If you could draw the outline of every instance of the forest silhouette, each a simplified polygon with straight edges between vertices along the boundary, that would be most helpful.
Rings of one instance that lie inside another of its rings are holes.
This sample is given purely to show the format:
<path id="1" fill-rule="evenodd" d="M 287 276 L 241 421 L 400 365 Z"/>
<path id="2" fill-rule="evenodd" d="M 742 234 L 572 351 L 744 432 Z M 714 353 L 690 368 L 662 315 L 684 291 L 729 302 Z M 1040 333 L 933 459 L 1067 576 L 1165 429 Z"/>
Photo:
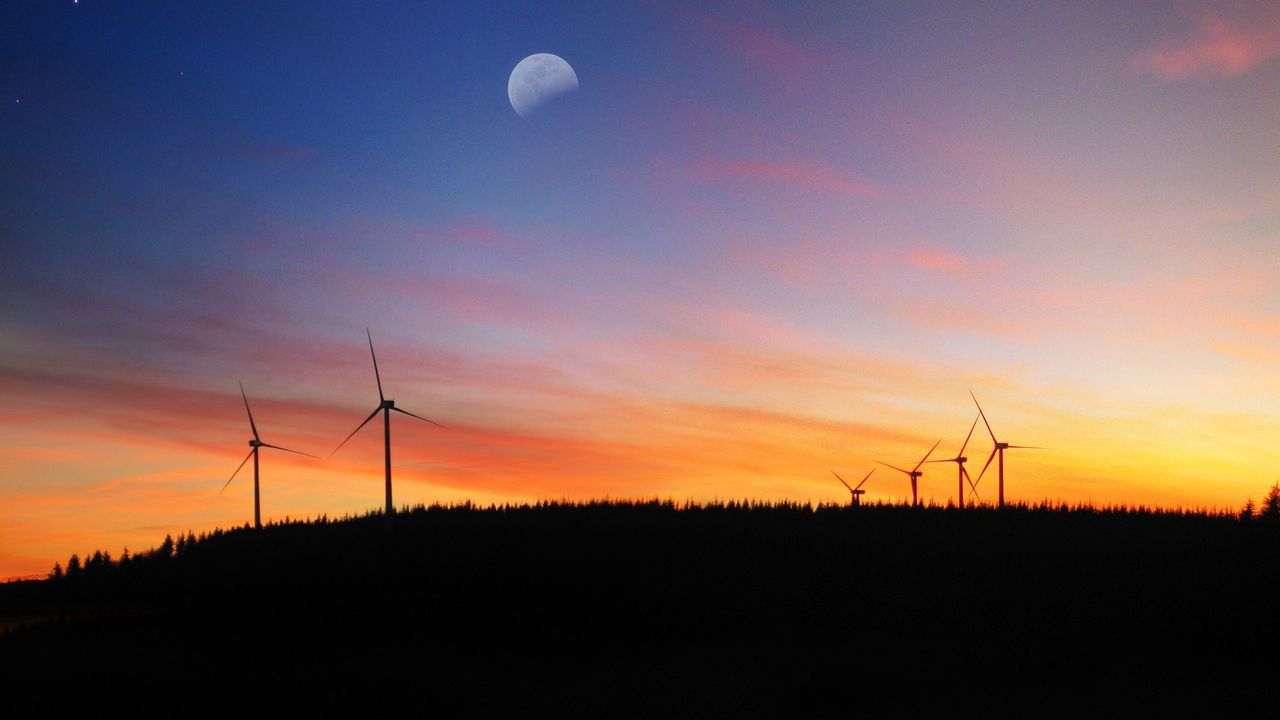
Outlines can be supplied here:
<path id="1" fill-rule="evenodd" d="M 0 585 L 0 615 L 33 619 L 0 639 L 0 661 L 7 673 L 107 677 L 141 667 L 173 688 L 204 681 L 207 673 L 264 671 L 281 687 L 373 688 L 392 678 L 428 690 L 476 694 L 477 709 L 510 701 L 605 712 L 623 697 L 632 707 L 749 710 L 759 694 L 794 686 L 891 696 L 899 707 L 967 698 L 969 704 L 1053 701 L 1056 707 L 1086 707 L 1089 699 L 1119 693 L 1142 696 L 1196 689 L 1200 700 L 1242 691 L 1274 673 L 1280 547 L 1280 490 L 1258 510 L 1240 514 L 1042 504 L 987 508 L 810 505 L 797 503 L 553 502 L 514 506 L 405 507 L 391 532 L 377 513 L 335 520 L 289 521 L 169 539 L 154 549 L 115 558 L 100 552 L 58 567 L 53 580 Z"/>

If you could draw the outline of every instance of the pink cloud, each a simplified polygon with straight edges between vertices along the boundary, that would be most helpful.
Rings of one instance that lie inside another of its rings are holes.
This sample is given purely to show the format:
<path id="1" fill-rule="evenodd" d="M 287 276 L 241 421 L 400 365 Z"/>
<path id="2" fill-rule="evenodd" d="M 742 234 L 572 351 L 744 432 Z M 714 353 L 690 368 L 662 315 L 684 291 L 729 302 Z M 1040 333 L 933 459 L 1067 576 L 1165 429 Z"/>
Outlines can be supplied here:
<path id="1" fill-rule="evenodd" d="M 1280 52 L 1280 33 L 1275 16 L 1260 18 L 1226 18 L 1205 12 L 1193 20 L 1194 26 L 1190 33 L 1183 36 L 1164 39 L 1155 46 L 1139 53 L 1130 64 L 1137 71 L 1151 74 L 1166 81 L 1203 77 L 1228 77 L 1244 73 Z"/>
<path id="2" fill-rule="evenodd" d="M 996 314 L 985 312 L 978 306 L 949 300 L 929 301 L 908 300 L 897 301 L 891 310 L 894 316 L 917 327 L 933 331 L 977 333 L 1011 339 L 1031 337 L 1035 330 L 1034 325 L 1027 319 L 1008 314 Z"/>
<path id="3" fill-rule="evenodd" d="M 877 198 L 883 194 L 879 188 L 860 178 L 843 173 L 832 167 L 809 161 L 781 163 L 743 161 L 735 162 L 722 162 L 702 161 L 694 165 L 693 170 L 696 177 L 708 182 L 721 182 L 737 180 L 759 181 L 769 183 L 790 185 L 812 190 L 838 193 L 860 198 Z"/>
<path id="4" fill-rule="evenodd" d="M 500 230 L 485 222 L 472 219 L 467 219 L 456 222 L 444 231 L 444 237 L 454 243 L 464 245 L 488 247 L 498 247 L 506 245 L 508 241 L 507 236 Z"/>
<path id="5" fill-rule="evenodd" d="M 685 9 L 678 9 L 677 13 L 683 21 L 692 23 L 714 38 L 728 51 L 757 66 L 787 74 L 792 74 L 817 68 L 820 63 L 816 57 L 783 37 L 759 26 L 745 23 L 739 20 L 701 13 Z"/>
<path id="6" fill-rule="evenodd" d="M 757 27 L 725 21 L 707 21 L 706 26 L 725 40 L 726 44 L 755 64 L 793 72 L 814 68 L 818 64 L 816 58 L 777 35 Z"/>
<path id="7" fill-rule="evenodd" d="M 479 277 L 440 277 L 409 281 L 392 285 L 401 297 L 420 298 L 429 303 L 434 309 L 454 318 L 474 322 L 500 323 L 536 331 L 567 327 L 579 318 L 575 308 L 556 304 L 504 283 Z"/>
<path id="8" fill-rule="evenodd" d="M 906 253 L 905 259 L 908 264 L 919 269 L 932 270 L 953 274 L 958 274 L 966 271 L 967 264 L 964 259 L 955 253 L 945 248 L 935 247 L 914 248 Z"/>

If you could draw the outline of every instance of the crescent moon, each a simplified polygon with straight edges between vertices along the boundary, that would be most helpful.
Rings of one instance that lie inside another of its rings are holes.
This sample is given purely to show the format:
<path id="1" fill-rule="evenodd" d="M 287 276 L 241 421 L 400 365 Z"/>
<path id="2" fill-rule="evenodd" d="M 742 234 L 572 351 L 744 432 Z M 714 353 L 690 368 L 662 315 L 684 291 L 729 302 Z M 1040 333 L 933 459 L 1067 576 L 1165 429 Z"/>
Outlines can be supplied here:
<path id="1" fill-rule="evenodd" d="M 526 57 L 517 64 L 511 73 L 508 84 L 508 96 L 513 109 L 522 117 L 527 117 L 548 100 L 579 89 L 578 78 L 572 67 L 560 57 L 549 53 L 538 53 Z"/>

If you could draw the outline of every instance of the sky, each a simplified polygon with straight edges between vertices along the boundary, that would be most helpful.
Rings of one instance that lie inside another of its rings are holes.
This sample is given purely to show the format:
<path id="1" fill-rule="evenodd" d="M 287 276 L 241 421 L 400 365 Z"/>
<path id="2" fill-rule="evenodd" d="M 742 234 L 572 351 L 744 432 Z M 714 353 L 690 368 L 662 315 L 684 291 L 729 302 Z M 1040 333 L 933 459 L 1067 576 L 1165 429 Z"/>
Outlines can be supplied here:
<path id="1" fill-rule="evenodd" d="M 252 521 L 252 475 L 243 472 L 220 494 L 251 438 L 237 381 L 244 383 L 262 439 L 323 458 L 261 451 L 264 520 L 359 513 L 382 506 L 382 432 L 373 422 L 331 458 L 328 454 L 379 402 L 365 332 L 371 331 L 388 397 L 446 430 L 397 414 L 392 421 L 396 504 L 642 497 L 847 502 L 831 471 L 868 480 L 866 501 L 901 502 L 910 492 L 906 476 L 872 461 L 911 466 L 941 437 L 935 458 L 954 457 L 976 417 L 972 389 L 1000 441 L 1049 448 L 1008 452 L 1006 498 L 1236 509 L 1280 479 L 1280 9 L 1275 3 L 722 3 L 112 2 L 107 0 L 15 3 L 0 24 L 0 577 L 42 572 L 74 552 L 148 548 L 167 535 Z M 580 87 L 521 118 L 507 100 L 508 75 L 524 56 L 553 52 L 574 68 Z M 955 500 L 955 465 L 931 464 L 919 484 L 924 501 Z M 966 453 L 975 479 L 993 444 L 980 423 Z M 994 467 L 977 485 L 983 502 L 995 500 Z"/>

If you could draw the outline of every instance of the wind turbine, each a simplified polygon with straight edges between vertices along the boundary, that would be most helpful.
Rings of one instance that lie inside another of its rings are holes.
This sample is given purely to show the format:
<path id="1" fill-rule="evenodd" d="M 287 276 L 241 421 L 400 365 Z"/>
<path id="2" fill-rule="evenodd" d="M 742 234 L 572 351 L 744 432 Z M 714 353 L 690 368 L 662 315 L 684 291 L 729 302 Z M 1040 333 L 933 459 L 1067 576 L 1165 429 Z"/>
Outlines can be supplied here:
<path id="1" fill-rule="evenodd" d="M 851 493 L 851 506 L 856 507 L 860 506 L 860 496 L 866 492 L 860 488 L 874 472 L 873 468 L 858 484 L 855 488 L 848 485 L 838 473 L 832 472 L 837 478 Z"/>
<path id="2" fill-rule="evenodd" d="M 971 395 L 979 411 L 981 417 L 992 439 L 994 447 L 975 484 L 979 483 L 982 477 L 994 458 L 999 454 L 998 471 L 998 507 L 1003 507 L 1004 503 L 1004 453 L 1006 449 L 1047 449 L 1042 447 L 1014 445 L 998 441 L 994 434 L 976 397 L 971 390 Z"/>
<path id="3" fill-rule="evenodd" d="M 918 499 L 918 488 L 917 481 L 923 474 L 919 469 L 925 462 L 937 446 L 941 441 L 941 437 L 935 444 L 913 468 L 909 471 L 878 460 L 873 461 L 899 471 L 909 476 L 912 490 L 913 506 L 919 504 Z"/>
<path id="4" fill-rule="evenodd" d="M 334 454 L 362 428 L 380 412 L 383 412 L 384 422 L 385 480 L 385 511 L 387 523 L 390 524 L 395 511 L 392 499 L 391 451 L 390 430 L 390 412 L 395 411 L 437 426 L 443 428 L 445 426 L 397 407 L 394 400 L 386 398 L 383 392 L 380 380 L 380 376 L 369 330 L 366 328 L 380 399 L 379 404 L 368 417 L 349 434 L 330 455 Z"/>
<path id="5" fill-rule="evenodd" d="M 276 449 L 318 459 L 316 456 L 282 447 L 261 442 L 242 383 L 239 384 L 253 435 L 252 439 L 247 442 L 251 448 L 249 453 L 220 490 L 220 495 L 252 456 L 254 463 L 254 520 L 255 528 L 261 529 L 260 510 L 259 469 L 258 453 L 260 448 L 264 447 Z"/>
<path id="6" fill-rule="evenodd" d="M 980 416 L 975 416 L 975 419 L 967 436 L 960 450 L 955 458 L 933 460 L 929 463 L 948 462 L 955 462 L 958 467 L 958 484 L 957 507 L 962 509 L 964 506 L 964 485 L 967 478 L 976 498 L 977 492 L 973 481 L 969 476 L 965 467 L 967 459 L 964 455 L 967 444 L 970 440 Z"/>

